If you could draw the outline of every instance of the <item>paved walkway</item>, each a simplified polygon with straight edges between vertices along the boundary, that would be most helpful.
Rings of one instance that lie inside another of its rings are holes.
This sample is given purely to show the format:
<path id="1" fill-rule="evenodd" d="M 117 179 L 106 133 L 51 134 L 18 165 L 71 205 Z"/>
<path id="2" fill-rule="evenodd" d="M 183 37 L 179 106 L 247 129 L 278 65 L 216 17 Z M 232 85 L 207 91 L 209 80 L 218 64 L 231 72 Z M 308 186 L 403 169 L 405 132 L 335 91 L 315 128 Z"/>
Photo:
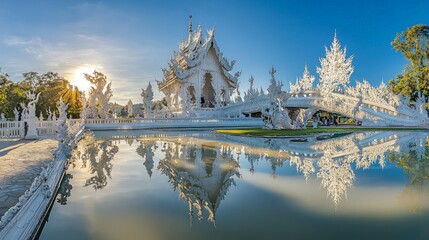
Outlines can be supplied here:
<path id="1" fill-rule="evenodd" d="M 18 201 L 18 199 L 31 185 L 34 179 L 41 171 L 41 167 L 45 167 L 49 161 L 53 158 L 53 153 L 57 147 L 57 141 L 53 139 L 27 140 L 0 139 L 0 217 L 11 207 L 15 205 Z"/>

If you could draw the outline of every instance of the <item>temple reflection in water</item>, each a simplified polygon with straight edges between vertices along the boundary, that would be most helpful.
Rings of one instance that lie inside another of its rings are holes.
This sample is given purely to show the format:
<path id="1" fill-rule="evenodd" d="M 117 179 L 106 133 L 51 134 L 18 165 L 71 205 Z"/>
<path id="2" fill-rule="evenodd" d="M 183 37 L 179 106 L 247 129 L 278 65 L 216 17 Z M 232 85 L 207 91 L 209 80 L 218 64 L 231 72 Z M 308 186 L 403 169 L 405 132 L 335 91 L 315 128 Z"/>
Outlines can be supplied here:
<path id="1" fill-rule="evenodd" d="M 96 190 L 101 190 L 107 185 L 113 169 L 112 160 L 120 148 L 121 141 L 126 141 L 142 159 L 142 166 L 150 177 L 157 171 L 168 178 L 168 182 L 181 199 L 188 204 L 191 223 L 195 216 L 201 221 L 206 212 L 208 221 L 215 223 L 217 210 L 231 188 L 241 176 L 240 172 L 249 171 L 253 174 L 258 173 L 258 163 L 264 161 L 271 166 L 271 175 L 276 178 L 278 169 L 283 167 L 287 163 L 303 176 L 302 180 L 306 181 L 311 178 L 316 178 L 336 207 L 344 199 L 356 180 L 355 171 L 360 169 L 364 170 L 374 166 L 384 167 L 387 161 L 394 163 L 405 171 L 409 182 L 402 197 L 413 196 L 406 193 L 423 190 L 428 193 L 429 161 L 428 132 L 407 132 L 367 132 L 343 134 L 329 134 L 300 138 L 281 138 L 269 139 L 219 135 L 209 132 L 192 134 L 174 133 L 144 133 L 140 136 L 114 135 L 89 137 L 80 142 L 69 168 L 80 168 L 88 173 L 85 186 L 91 186 Z M 72 189 L 67 179 L 74 177 L 66 175 L 66 179 L 60 189 L 57 201 L 64 205 Z M 414 199 L 413 209 L 418 209 L 420 199 Z M 240 168 L 240 162 L 247 161 L 248 169 Z"/>

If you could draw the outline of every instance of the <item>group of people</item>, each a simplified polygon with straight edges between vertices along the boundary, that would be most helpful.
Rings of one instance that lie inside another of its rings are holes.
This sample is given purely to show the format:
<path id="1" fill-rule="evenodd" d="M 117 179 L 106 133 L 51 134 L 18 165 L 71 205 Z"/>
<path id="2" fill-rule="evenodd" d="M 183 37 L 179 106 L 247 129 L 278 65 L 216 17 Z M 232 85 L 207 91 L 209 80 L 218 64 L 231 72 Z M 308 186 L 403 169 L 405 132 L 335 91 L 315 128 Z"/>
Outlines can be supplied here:
<path id="1" fill-rule="evenodd" d="M 323 117 L 321 118 L 317 117 L 313 117 L 313 128 L 317 128 L 320 120 L 324 126 L 328 126 L 332 125 L 337 126 L 338 124 L 338 119 L 335 117 Z"/>
<path id="2" fill-rule="evenodd" d="M 324 125 L 327 126 L 333 125 L 336 126 L 338 125 L 338 121 L 337 118 L 333 117 L 329 118 L 327 117 L 325 117 L 321 119 Z"/>

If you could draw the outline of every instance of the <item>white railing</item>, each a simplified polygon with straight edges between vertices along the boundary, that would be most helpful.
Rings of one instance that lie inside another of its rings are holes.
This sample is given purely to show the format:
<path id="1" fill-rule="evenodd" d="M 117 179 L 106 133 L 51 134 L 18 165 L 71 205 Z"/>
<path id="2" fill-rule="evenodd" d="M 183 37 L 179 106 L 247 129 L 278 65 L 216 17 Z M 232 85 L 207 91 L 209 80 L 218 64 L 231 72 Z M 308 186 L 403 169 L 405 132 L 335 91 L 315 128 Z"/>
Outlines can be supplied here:
<path id="1" fill-rule="evenodd" d="M 0 138 L 21 138 L 25 137 L 25 121 L 0 121 Z M 36 128 L 39 135 L 53 134 L 56 133 L 57 129 L 57 122 L 55 121 L 37 121 Z"/>
<path id="2" fill-rule="evenodd" d="M 197 118 L 176 118 L 164 119 L 160 118 L 148 119 L 139 119 L 131 118 L 133 119 L 120 119 L 85 119 L 85 128 L 91 130 L 130 130 L 145 129 L 174 128 L 204 128 L 227 127 L 258 127 L 263 125 L 262 119 L 240 118 L 225 118 L 219 119 Z"/>
<path id="3" fill-rule="evenodd" d="M 36 128 L 38 132 L 39 135 L 52 134 L 56 133 L 58 127 L 57 126 L 57 121 L 56 121 L 50 120 L 52 121 L 38 121 L 37 124 Z"/>
<path id="4" fill-rule="evenodd" d="M 20 138 L 24 137 L 24 127 L 23 122 L 17 121 L 0 121 L 0 138 Z"/>
<path id="5" fill-rule="evenodd" d="M 123 118 L 114 118 L 110 119 L 85 119 L 85 124 L 112 124 L 135 123 L 175 123 L 179 122 L 184 123 L 204 123 L 227 122 L 238 122 L 249 121 L 253 121 L 256 119 L 244 118 L 222 118 L 218 119 L 196 118 L 168 118 L 170 119 L 164 118 Z M 192 125 L 189 126 L 192 127 Z"/>

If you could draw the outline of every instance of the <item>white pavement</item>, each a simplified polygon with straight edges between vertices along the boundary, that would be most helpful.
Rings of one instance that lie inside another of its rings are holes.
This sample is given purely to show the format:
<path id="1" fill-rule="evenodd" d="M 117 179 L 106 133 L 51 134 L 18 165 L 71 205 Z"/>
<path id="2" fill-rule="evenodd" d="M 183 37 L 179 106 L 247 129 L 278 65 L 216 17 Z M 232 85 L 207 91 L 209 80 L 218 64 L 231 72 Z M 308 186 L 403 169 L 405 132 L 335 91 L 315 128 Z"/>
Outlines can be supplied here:
<path id="1" fill-rule="evenodd" d="M 39 175 L 41 171 L 41 167 L 45 167 L 49 161 L 53 158 L 53 154 L 59 143 L 53 139 L 28 140 L 10 139 L 0 139 L 0 217 L 11 207 L 17 203 L 20 196 L 24 194 L 27 189 L 29 189 L 35 177 Z"/>

